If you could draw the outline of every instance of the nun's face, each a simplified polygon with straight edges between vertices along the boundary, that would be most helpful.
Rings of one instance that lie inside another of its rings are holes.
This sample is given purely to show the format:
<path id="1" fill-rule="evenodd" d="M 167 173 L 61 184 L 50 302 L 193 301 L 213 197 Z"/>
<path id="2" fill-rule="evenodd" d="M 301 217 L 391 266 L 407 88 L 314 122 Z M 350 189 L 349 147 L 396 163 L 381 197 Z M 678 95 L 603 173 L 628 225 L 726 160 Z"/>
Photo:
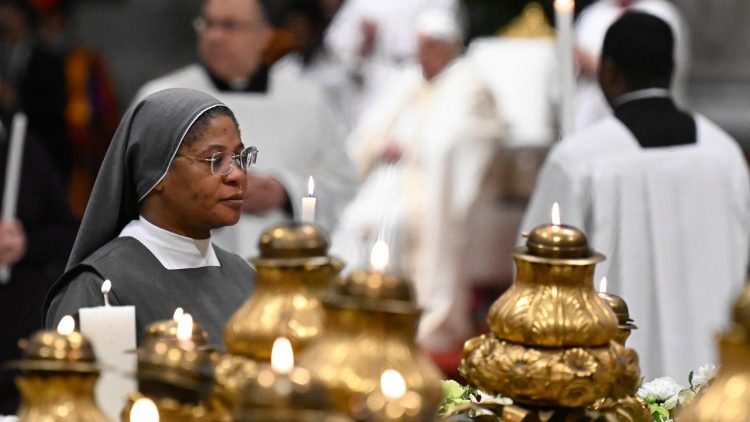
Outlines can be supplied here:
<path id="1" fill-rule="evenodd" d="M 170 222 L 170 227 L 165 228 L 179 234 L 194 238 L 207 238 L 213 229 L 235 224 L 239 220 L 246 184 L 246 172 L 236 165 L 227 175 L 212 174 L 211 163 L 203 159 L 211 158 L 214 153 L 237 154 L 244 149 L 233 120 L 226 116 L 218 116 L 212 119 L 201 137 L 187 145 L 180 147 L 170 169 L 158 187 L 163 216 Z"/>

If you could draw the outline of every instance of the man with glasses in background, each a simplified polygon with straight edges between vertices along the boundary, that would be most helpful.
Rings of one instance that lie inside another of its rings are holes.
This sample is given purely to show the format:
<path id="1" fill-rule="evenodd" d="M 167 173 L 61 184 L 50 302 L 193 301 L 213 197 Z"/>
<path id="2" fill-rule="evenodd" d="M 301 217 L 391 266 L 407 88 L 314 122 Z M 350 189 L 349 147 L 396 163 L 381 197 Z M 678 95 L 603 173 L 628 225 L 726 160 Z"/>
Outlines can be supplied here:
<path id="1" fill-rule="evenodd" d="M 307 195 L 307 181 L 309 176 L 315 177 L 315 196 L 319 198 L 315 222 L 330 230 L 336 225 L 340 208 L 352 197 L 355 187 L 355 172 L 343 147 L 343 128 L 341 117 L 333 113 L 322 91 L 290 72 L 266 66 L 262 60 L 262 53 L 271 40 L 272 34 L 265 6 L 258 0 L 205 0 L 201 14 L 194 22 L 201 63 L 195 63 L 146 84 L 137 95 L 137 99 L 166 88 L 185 87 L 201 90 L 217 97 L 234 110 L 243 131 L 251 135 L 250 141 L 263 152 L 263 161 L 248 176 L 248 183 L 241 220 L 237 225 L 216 231 L 214 238 L 217 244 L 244 257 L 257 254 L 257 240 L 264 229 L 277 222 L 300 215 L 300 198 Z"/>

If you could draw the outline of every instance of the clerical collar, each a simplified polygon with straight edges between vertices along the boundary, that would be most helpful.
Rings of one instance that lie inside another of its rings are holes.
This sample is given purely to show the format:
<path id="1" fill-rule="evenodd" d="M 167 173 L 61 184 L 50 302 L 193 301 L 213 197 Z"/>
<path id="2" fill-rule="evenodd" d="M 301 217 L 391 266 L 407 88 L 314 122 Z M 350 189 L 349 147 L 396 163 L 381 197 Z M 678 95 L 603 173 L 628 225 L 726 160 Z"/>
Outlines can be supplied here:
<path id="1" fill-rule="evenodd" d="M 173 270 L 217 266 L 221 266 L 216 255 L 210 238 L 206 239 L 194 239 L 176 234 L 161 228 L 149 222 L 141 216 L 138 220 L 133 220 L 124 227 L 118 237 L 132 237 L 141 242 L 157 259 L 168 270 Z"/>
<path id="2" fill-rule="evenodd" d="M 671 95 L 669 90 L 664 88 L 655 88 L 650 88 L 632 91 L 623 94 L 616 98 L 612 102 L 612 107 L 615 108 L 632 101 L 648 98 L 669 98 Z"/>
<path id="3" fill-rule="evenodd" d="M 268 91 L 269 69 L 267 65 L 262 65 L 246 80 L 237 80 L 229 82 L 221 79 L 211 73 L 205 65 L 203 66 L 210 78 L 213 84 L 218 91 L 227 92 L 238 92 L 261 93 L 265 93 Z"/>

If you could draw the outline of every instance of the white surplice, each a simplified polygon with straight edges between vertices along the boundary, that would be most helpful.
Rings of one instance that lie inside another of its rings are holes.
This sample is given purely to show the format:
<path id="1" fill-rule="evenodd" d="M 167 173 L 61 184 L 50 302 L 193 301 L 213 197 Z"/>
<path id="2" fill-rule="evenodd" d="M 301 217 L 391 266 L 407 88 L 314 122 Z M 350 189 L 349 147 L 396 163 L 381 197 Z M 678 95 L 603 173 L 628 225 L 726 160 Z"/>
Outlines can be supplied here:
<path id="1" fill-rule="evenodd" d="M 611 25 L 627 10 L 639 11 L 653 15 L 667 22 L 672 29 L 675 42 L 674 48 L 675 71 L 672 82 L 674 97 L 678 105 L 683 105 L 685 95 L 689 64 L 689 41 L 684 21 L 675 5 L 666 0 L 637 0 L 625 10 L 617 4 L 617 0 L 599 0 L 584 9 L 576 21 L 575 32 L 575 38 L 576 46 L 589 55 L 599 58 L 606 32 Z M 581 76 L 578 81 L 576 96 L 576 129 L 580 130 L 602 118 L 611 114 L 611 109 L 607 103 L 595 77 Z"/>
<path id="2" fill-rule="evenodd" d="M 309 83 L 301 80 L 291 72 L 271 68 L 267 93 L 248 93 L 218 92 L 202 66 L 194 64 L 148 83 L 139 92 L 136 98 L 141 98 L 153 92 L 172 87 L 194 88 L 209 93 L 224 102 L 234 113 L 240 125 L 241 137 L 245 146 L 254 145 L 259 149 L 257 165 L 252 171 L 275 177 L 285 188 L 293 207 L 295 216 L 300 216 L 301 198 L 307 195 L 307 182 L 309 175 L 315 178 L 316 222 L 329 232 L 337 223 L 340 212 L 356 191 L 356 173 L 344 147 L 342 122 L 335 116 L 321 91 Z M 218 245 L 245 258 L 256 255 L 260 234 L 271 225 L 289 219 L 282 210 L 274 210 L 262 215 L 243 214 L 237 225 L 213 231 L 213 241 Z"/>
<path id="3" fill-rule="evenodd" d="M 418 302 L 424 311 L 419 327 L 418 340 L 422 346 L 431 351 L 456 350 L 472 334 L 468 310 L 469 287 L 461 277 L 461 256 L 466 240 L 466 217 L 476 202 L 484 182 L 485 173 L 496 155 L 501 131 L 501 125 L 490 94 L 467 62 L 457 59 L 431 82 L 426 82 L 417 67 L 406 69 L 377 103 L 364 115 L 361 123 L 352 134 L 350 143 L 360 169 L 365 176 L 363 186 L 342 217 L 342 225 L 334 236 L 333 250 L 361 266 L 366 266 L 367 249 L 380 232 L 391 248 L 392 268 L 401 270 L 413 280 Z M 389 164 L 378 161 L 388 143 L 398 143 L 404 152 L 398 162 Z"/>
<path id="4" fill-rule="evenodd" d="M 697 144 L 660 148 L 642 148 L 628 129 L 614 117 L 608 117 L 564 140 L 552 150 L 544 165 L 521 229 L 527 231 L 538 225 L 550 223 L 550 207 L 555 201 L 560 204 L 562 222 L 584 229 L 591 247 L 607 256 L 607 260 L 597 265 L 595 283 L 603 276 L 608 277 L 608 291 L 624 297 L 637 327 L 627 343 L 638 351 L 643 376 L 647 379 L 668 375 L 685 384 L 689 372 L 704 364 L 716 362 L 714 334 L 728 321 L 730 304 L 743 285 L 747 269 L 750 234 L 750 192 L 748 168 L 740 148 L 732 138 L 704 117 L 696 116 Z"/>

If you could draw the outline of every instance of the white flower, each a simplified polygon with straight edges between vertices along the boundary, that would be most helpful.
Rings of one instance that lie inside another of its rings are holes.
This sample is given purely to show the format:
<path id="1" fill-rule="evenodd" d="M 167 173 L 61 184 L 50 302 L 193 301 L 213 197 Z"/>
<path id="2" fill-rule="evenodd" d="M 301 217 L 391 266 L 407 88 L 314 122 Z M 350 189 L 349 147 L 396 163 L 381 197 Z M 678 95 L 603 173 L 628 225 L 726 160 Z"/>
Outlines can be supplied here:
<path id="1" fill-rule="evenodd" d="M 692 390 L 688 389 L 682 390 L 665 401 L 663 405 L 664 408 L 671 411 L 678 406 L 684 406 L 688 403 L 694 398 L 695 394 Z"/>
<path id="2" fill-rule="evenodd" d="M 661 377 L 654 380 L 641 386 L 637 393 L 638 396 L 644 399 L 651 397 L 659 401 L 665 401 L 678 393 L 678 392 L 684 388 L 678 384 L 675 380 L 669 377 Z"/>
<path id="3" fill-rule="evenodd" d="M 715 365 L 711 364 L 702 365 L 698 370 L 693 373 L 692 384 L 696 390 L 708 383 L 709 380 L 715 375 L 716 371 Z"/>

